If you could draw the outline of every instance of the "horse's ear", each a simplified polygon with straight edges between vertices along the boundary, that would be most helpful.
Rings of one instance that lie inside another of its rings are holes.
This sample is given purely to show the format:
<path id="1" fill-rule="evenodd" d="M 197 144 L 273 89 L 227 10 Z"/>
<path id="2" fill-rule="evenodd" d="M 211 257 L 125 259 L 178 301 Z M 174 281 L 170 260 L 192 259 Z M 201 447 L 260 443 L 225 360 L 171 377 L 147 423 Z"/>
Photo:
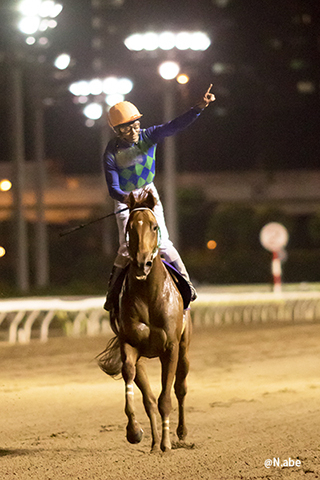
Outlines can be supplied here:
<path id="1" fill-rule="evenodd" d="M 153 209 L 157 202 L 155 198 L 152 193 L 152 192 L 149 191 L 145 200 L 145 205 L 152 210 L 154 210 Z"/>
<path id="2" fill-rule="evenodd" d="M 133 193 L 131 191 L 130 194 L 129 194 L 127 203 L 129 207 L 130 211 L 133 210 L 136 203 L 136 200 Z"/>

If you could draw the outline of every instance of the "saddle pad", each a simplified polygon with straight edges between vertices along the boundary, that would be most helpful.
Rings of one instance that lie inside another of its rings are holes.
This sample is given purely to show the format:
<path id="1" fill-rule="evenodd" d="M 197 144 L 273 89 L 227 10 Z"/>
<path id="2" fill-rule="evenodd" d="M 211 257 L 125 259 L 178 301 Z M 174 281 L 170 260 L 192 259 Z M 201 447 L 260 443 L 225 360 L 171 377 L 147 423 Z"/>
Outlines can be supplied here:
<path id="1" fill-rule="evenodd" d="M 181 295 L 183 300 L 184 308 L 184 309 L 188 309 L 191 299 L 191 290 L 187 281 L 186 280 L 173 266 L 162 259 L 162 261 L 169 272 Z"/>

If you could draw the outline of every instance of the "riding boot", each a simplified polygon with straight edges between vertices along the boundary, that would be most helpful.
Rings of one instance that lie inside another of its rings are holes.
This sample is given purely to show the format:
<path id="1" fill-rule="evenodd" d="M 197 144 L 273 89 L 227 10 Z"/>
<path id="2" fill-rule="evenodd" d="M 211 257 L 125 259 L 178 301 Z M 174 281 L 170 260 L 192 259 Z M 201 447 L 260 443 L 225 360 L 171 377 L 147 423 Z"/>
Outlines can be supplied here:
<path id="1" fill-rule="evenodd" d="M 191 301 L 194 301 L 197 297 L 197 293 L 195 288 L 190 280 L 190 278 L 185 267 L 185 266 L 180 257 L 179 258 L 172 262 L 169 263 L 184 277 L 188 284 L 190 288 L 191 292 Z"/>
<path id="2" fill-rule="evenodd" d="M 111 311 L 113 309 L 117 307 L 120 292 L 123 281 L 124 268 L 119 267 L 114 265 L 111 272 L 108 284 L 107 292 L 106 301 L 103 308 L 107 311 Z"/>

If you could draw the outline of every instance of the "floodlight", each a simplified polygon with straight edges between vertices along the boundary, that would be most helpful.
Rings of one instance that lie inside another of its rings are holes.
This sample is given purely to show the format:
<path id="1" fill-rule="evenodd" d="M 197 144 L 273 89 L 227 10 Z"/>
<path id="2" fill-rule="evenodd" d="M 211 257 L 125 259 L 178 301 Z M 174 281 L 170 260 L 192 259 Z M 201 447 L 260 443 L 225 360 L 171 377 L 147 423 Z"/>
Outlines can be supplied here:
<path id="1" fill-rule="evenodd" d="M 180 68 L 180 66 L 175 62 L 171 61 L 167 61 L 162 63 L 159 67 L 159 72 L 162 78 L 166 79 L 167 80 L 173 79 L 178 75 Z"/>
<path id="2" fill-rule="evenodd" d="M 92 120 L 97 120 L 101 117 L 103 113 L 103 109 L 101 105 L 97 103 L 91 103 L 84 108 L 83 112 L 87 118 L 91 119 Z"/>
<path id="3" fill-rule="evenodd" d="M 18 27 L 21 32 L 28 35 L 31 35 L 37 32 L 40 25 L 40 21 L 39 17 L 36 16 L 30 17 L 29 16 L 24 18 L 19 22 Z"/>
<path id="4" fill-rule="evenodd" d="M 171 32 L 164 32 L 160 34 L 159 35 L 159 48 L 163 50 L 170 50 L 174 48 L 175 46 L 175 34 Z"/>
<path id="5" fill-rule="evenodd" d="M 148 51 L 153 51 L 159 48 L 159 35 L 153 32 L 148 32 L 144 34 L 144 49 Z"/>
<path id="6" fill-rule="evenodd" d="M 115 93 L 113 94 L 107 95 L 105 101 L 107 105 L 111 107 L 117 103 L 122 102 L 124 99 L 124 95 L 123 95 L 119 93 Z"/>
<path id="7" fill-rule="evenodd" d="M 129 50 L 140 51 L 144 48 L 143 45 L 144 44 L 143 35 L 141 34 L 133 34 L 126 38 L 124 44 L 125 42 L 125 45 Z"/>

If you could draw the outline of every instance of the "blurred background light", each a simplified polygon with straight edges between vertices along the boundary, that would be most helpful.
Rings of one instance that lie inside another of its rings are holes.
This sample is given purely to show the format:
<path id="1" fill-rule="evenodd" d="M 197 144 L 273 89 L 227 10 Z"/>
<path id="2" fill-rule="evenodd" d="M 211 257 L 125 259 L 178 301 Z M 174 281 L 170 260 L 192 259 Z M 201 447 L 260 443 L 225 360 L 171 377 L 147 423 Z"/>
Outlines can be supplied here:
<path id="1" fill-rule="evenodd" d="M 86 127 L 91 128 L 95 125 L 95 121 L 91 119 L 86 119 L 85 123 Z"/>
<path id="2" fill-rule="evenodd" d="M 117 103 L 122 102 L 124 99 L 124 95 L 119 93 L 113 93 L 115 94 L 110 94 L 106 96 L 106 100 L 105 100 L 108 106 L 110 106 L 110 107 L 116 104 Z"/>
<path id="3" fill-rule="evenodd" d="M 38 41 L 41 46 L 45 46 L 49 45 L 49 41 L 47 37 L 40 37 Z"/>
<path id="4" fill-rule="evenodd" d="M 103 82 L 103 92 L 107 94 L 113 94 L 118 92 L 118 79 L 115 77 L 107 77 Z"/>
<path id="5" fill-rule="evenodd" d="M 166 79 L 167 80 L 173 79 L 178 75 L 180 68 L 178 64 L 178 63 L 171 61 L 167 61 L 162 63 L 159 67 L 159 72 L 162 78 Z"/>
<path id="6" fill-rule="evenodd" d="M 89 83 L 90 94 L 95 95 L 99 95 L 101 94 L 103 90 L 103 86 L 102 82 L 103 81 L 98 78 L 94 78 L 96 79 L 92 79 Z"/>
<path id="7" fill-rule="evenodd" d="M 39 31 L 43 32 L 50 28 L 55 28 L 57 25 L 57 21 L 53 19 L 59 15 L 63 8 L 62 4 L 57 4 L 52 0 L 47 0 L 43 1 L 39 0 L 25 0 L 19 4 L 18 9 L 23 16 L 23 17 L 18 24 L 18 28 L 23 34 L 32 35 Z"/>
<path id="8" fill-rule="evenodd" d="M 6 253 L 6 251 L 4 247 L 0 246 L 0 258 L 4 256 Z"/>
<path id="9" fill-rule="evenodd" d="M 115 94 L 125 95 L 129 93 L 133 88 L 133 84 L 131 80 L 127 78 L 108 77 L 104 79 L 95 78 L 89 81 L 82 80 L 77 82 L 72 83 L 69 87 L 69 91 L 76 96 L 101 95 L 99 94 L 104 93 L 107 95 L 117 95 Z"/>
<path id="10" fill-rule="evenodd" d="M 159 48 L 163 50 L 170 50 L 174 48 L 175 46 L 175 34 L 171 32 L 164 32 L 159 35 Z"/>
<path id="11" fill-rule="evenodd" d="M 78 82 L 76 82 L 72 84 L 69 86 L 69 90 L 73 95 L 78 96 L 86 96 L 90 94 L 90 86 L 88 82 L 84 80 Z"/>
<path id="12" fill-rule="evenodd" d="M 210 46 L 211 42 L 209 38 L 205 33 L 201 32 L 195 32 L 190 34 L 190 47 L 192 50 L 201 51 L 205 51 Z"/>
<path id="13" fill-rule="evenodd" d="M 55 4 L 51 11 L 50 16 L 52 18 L 56 18 L 61 12 L 63 8 L 64 7 L 60 4 Z"/>
<path id="14" fill-rule="evenodd" d="M 191 46 L 191 37 L 190 33 L 186 32 L 181 32 L 176 35 L 176 41 L 175 45 L 177 49 L 182 50 L 186 50 L 190 48 Z"/>
<path id="15" fill-rule="evenodd" d="M 44 18 L 49 17 L 51 17 L 51 14 L 53 11 L 55 3 L 51 0 L 46 0 L 41 3 L 39 10 L 39 16 L 40 16 Z"/>
<path id="16" fill-rule="evenodd" d="M 35 37 L 31 36 L 30 36 L 26 38 L 25 42 L 29 45 L 34 45 L 36 41 Z"/>
<path id="17" fill-rule="evenodd" d="M 118 92 L 124 95 L 130 93 L 133 87 L 133 85 L 132 81 L 126 78 L 120 78 L 118 81 Z"/>
<path id="18" fill-rule="evenodd" d="M 144 45 L 145 50 L 152 51 L 157 50 L 155 49 L 159 48 L 159 35 L 153 32 L 147 32 L 144 36 Z"/>
<path id="19" fill-rule="evenodd" d="M 12 183 L 8 179 L 4 179 L 0 181 L 0 191 L 9 191 L 12 187 Z"/>
<path id="20" fill-rule="evenodd" d="M 184 74 L 181 74 L 177 76 L 177 82 L 180 84 L 185 84 L 189 82 L 189 78 L 188 75 Z"/>
<path id="21" fill-rule="evenodd" d="M 65 70 L 70 64 L 71 58 L 69 54 L 63 53 L 56 58 L 54 62 L 54 66 L 60 70 Z"/>
<path id="22" fill-rule="evenodd" d="M 41 21 L 39 27 L 39 31 L 43 32 L 47 30 L 49 27 L 49 23 L 47 19 Z"/>
<path id="23" fill-rule="evenodd" d="M 214 250 L 217 246 L 217 245 L 216 241 L 212 240 L 209 240 L 207 243 L 207 248 L 210 250 Z"/>
<path id="24" fill-rule="evenodd" d="M 83 110 L 83 112 L 87 119 L 85 123 L 87 127 L 93 127 L 96 121 L 101 118 L 106 107 L 106 105 L 110 107 L 119 102 L 123 101 L 125 97 L 133 88 L 133 83 L 129 78 L 111 76 L 103 79 L 97 78 L 88 81 L 82 80 L 72 83 L 69 87 L 69 91 L 75 96 L 74 103 L 83 104 L 87 103 L 91 95 L 95 97 L 95 100 L 87 104 Z"/>
<path id="25" fill-rule="evenodd" d="M 28 16 L 33 16 L 38 15 L 41 5 L 41 0 L 25 0 L 20 3 L 18 9 L 23 15 Z"/>
<path id="26" fill-rule="evenodd" d="M 143 35 L 141 34 L 133 34 L 126 38 L 124 42 L 126 47 L 130 50 L 136 51 L 140 51 L 143 50 Z"/>
<path id="27" fill-rule="evenodd" d="M 196 32 L 183 32 L 175 33 L 166 31 L 160 33 L 150 32 L 133 34 L 126 38 L 124 42 L 126 47 L 130 50 L 135 51 L 147 50 L 148 51 L 153 51 L 159 48 L 163 50 L 170 50 L 174 48 L 181 50 L 185 50 L 189 49 L 203 51 L 207 49 L 211 44 L 211 40 L 205 32 L 198 31 Z"/>
<path id="28" fill-rule="evenodd" d="M 37 32 L 40 25 L 40 21 L 39 17 L 27 17 L 22 19 L 19 23 L 18 27 L 21 32 L 25 34 L 31 35 Z"/>
<path id="29" fill-rule="evenodd" d="M 316 88 L 315 84 L 311 81 L 307 80 L 302 80 L 297 83 L 297 89 L 299 93 L 306 94 L 311 94 L 315 92 Z"/>
<path id="30" fill-rule="evenodd" d="M 48 23 L 48 27 L 53 29 L 54 28 L 58 27 L 57 26 L 57 21 L 52 19 L 53 20 L 49 20 Z"/>
<path id="31" fill-rule="evenodd" d="M 77 99 L 77 103 L 82 104 L 84 104 L 88 102 L 88 97 L 86 96 L 79 96 Z"/>
<path id="32" fill-rule="evenodd" d="M 86 117 L 92 120 L 97 120 L 101 117 L 103 113 L 103 109 L 101 105 L 99 103 L 95 103 L 95 102 L 86 106 L 83 111 Z"/>

